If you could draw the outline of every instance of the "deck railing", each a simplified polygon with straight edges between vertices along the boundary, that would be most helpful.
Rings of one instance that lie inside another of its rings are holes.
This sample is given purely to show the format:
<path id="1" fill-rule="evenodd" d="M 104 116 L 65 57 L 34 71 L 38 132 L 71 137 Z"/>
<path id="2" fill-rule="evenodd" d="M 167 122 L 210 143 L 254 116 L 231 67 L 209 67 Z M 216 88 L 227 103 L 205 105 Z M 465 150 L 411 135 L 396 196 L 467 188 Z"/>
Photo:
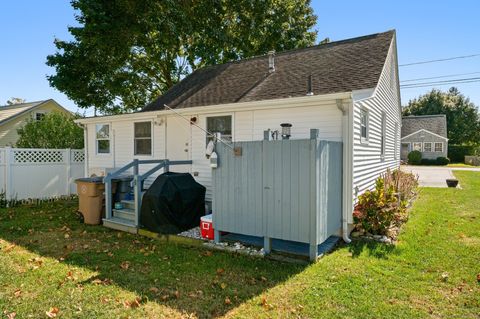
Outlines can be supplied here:
<path id="1" fill-rule="evenodd" d="M 105 189 L 105 214 L 107 220 L 112 219 L 112 180 L 119 177 L 124 173 L 133 167 L 133 182 L 132 180 L 133 187 L 134 199 L 135 221 L 135 227 L 139 227 L 140 223 L 140 210 L 142 202 L 143 182 L 150 176 L 159 170 L 163 168 L 165 172 L 169 172 L 169 167 L 173 165 L 187 165 L 192 164 L 192 160 L 175 161 L 171 161 L 167 159 L 149 160 L 142 160 L 134 159 L 133 161 L 115 171 L 109 173 L 104 177 Z M 139 170 L 141 164 L 158 164 L 145 173 L 140 175 L 140 168 Z"/>

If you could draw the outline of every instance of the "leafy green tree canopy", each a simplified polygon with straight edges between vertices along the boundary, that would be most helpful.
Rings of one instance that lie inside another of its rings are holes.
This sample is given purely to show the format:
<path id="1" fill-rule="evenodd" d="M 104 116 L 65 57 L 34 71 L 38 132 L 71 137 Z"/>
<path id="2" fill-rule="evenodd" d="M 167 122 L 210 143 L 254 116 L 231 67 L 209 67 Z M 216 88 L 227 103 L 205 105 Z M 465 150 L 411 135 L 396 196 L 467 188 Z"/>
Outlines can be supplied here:
<path id="1" fill-rule="evenodd" d="M 480 118 L 478 108 L 456 88 L 452 86 L 447 93 L 434 89 L 428 93 L 417 98 L 409 101 L 408 105 L 403 109 L 403 116 L 414 115 L 424 115 L 445 114 L 447 119 L 447 133 L 450 144 L 461 145 L 465 145 L 480 144 Z"/>
<path id="2" fill-rule="evenodd" d="M 280 51 L 312 45 L 316 39 L 317 32 L 311 29 L 317 21 L 309 0 L 271 0 L 261 1 L 239 0 L 141 0 L 72 0 L 72 5 L 76 10 L 79 26 L 68 27 L 74 41 L 55 40 L 57 52 L 47 57 L 47 65 L 56 68 L 56 74 L 48 76 L 50 85 L 63 92 L 81 108 L 93 107 L 105 114 L 110 114 L 135 111 L 163 93 L 186 75 L 200 67 L 264 54 L 270 50 Z"/>
<path id="3" fill-rule="evenodd" d="M 49 149 L 56 148 L 62 148 L 83 149 L 84 146 L 83 131 L 74 121 L 74 119 L 79 117 L 78 115 L 72 116 L 58 112 L 52 112 L 47 114 L 40 120 L 31 119 L 21 128 L 17 130 L 19 137 L 15 147 L 26 148 L 45 148 Z"/>

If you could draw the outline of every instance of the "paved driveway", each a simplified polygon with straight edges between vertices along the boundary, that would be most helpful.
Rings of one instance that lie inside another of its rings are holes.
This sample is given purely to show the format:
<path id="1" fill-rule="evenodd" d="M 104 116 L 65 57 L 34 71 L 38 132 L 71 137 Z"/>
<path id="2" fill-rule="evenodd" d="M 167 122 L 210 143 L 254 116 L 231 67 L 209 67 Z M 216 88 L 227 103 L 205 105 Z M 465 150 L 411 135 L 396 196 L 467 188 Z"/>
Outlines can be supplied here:
<path id="1" fill-rule="evenodd" d="M 425 187 L 447 187 L 446 180 L 450 178 L 455 178 L 452 172 L 454 170 L 480 171 L 480 168 L 458 168 L 450 167 L 428 166 L 416 166 L 402 165 L 401 168 L 403 171 L 410 172 L 419 176 L 419 185 Z"/>

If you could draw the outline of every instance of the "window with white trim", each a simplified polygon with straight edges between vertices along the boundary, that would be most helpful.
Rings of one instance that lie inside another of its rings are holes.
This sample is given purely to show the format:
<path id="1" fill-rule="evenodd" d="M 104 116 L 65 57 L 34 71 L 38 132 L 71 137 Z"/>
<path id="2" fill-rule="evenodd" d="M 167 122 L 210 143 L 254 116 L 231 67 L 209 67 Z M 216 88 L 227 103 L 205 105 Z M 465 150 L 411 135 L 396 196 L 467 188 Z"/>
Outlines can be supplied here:
<path id="1" fill-rule="evenodd" d="M 381 150 L 381 156 L 384 156 L 385 154 L 385 147 L 386 141 L 385 143 L 386 137 L 386 113 L 384 112 L 382 112 L 381 125 L 381 146 L 380 144 Z"/>
<path id="2" fill-rule="evenodd" d="M 435 142 L 435 152 L 443 152 L 443 142 Z"/>
<path id="3" fill-rule="evenodd" d="M 413 149 L 411 150 L 416 151 L 420 151 L 421 153 L 422 149 L 422 143 L 420 142 L 414 142 L 413 145 Z"/>
<path id="4" fill-rule="evenodd" d="M 424 142 L 424 144 L 423 148 L 424 152 L 432 152 L 432 143 L 430 142 Z"/>
<path id="5" fill-rule="evenodd" d="M 146 122 L 138 122 L 134 123 L 134 155 L 152 155 L 152 125 L 150 121 Z"/>
<path id="6" fill-rule="evenodd" d="M 232 116 L 228 115 L 229 116 L 220 116 L 208 117 L 206 118 L 207 124 L 207 131 L 211 133 L 220 133 L 222 141 L 232 141 Z M 207 143 L 214 138 L 211 136 L 207 136 Z"/>
<path id="7" fill-rule="evenodd" d="M 108 124 L 97 124 L 96 127 L 96 148 L 97 154 L 109 154 L 110 152 L 110 125 Z"/>
<path id="8" fill-rule="evenodd" d="M 361 141 L 368 141 L 368 131 L 369 119 L 368 110 L 362 108 L 360 111 L 360 133 Z"/>

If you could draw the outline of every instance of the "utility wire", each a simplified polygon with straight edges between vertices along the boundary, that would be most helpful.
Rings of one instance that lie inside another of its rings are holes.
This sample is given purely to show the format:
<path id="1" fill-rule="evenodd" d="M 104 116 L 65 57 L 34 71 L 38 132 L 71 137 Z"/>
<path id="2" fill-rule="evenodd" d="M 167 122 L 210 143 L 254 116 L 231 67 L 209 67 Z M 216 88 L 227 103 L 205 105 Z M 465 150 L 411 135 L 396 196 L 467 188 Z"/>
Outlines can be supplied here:
<path id="1" fill-rule="evenodd" d="M 480 74 L 480 72 L 470 72 L 468 73 L 462 73 L 447 75 L 440 76 L 430 77 L 421 78 L 411 79 L 400 81 L 401 83 L 418 81 L 421 80 L 426 80 L 443 78 L 454 77 L 468 75 Z"/>
<path id="2" fill-rule="evenodd" d="M 404 64 L 400 64 L 399 67 L 409 66 L 414 65 L 425 64 L 439 62 L 454 60 L 459 59 L 471 58 L 480 56 L 480 52 L 479 54 L 475 54 L 462 56 L 459 56 L 447 58 L 432 60 L 422 61 Z"/>
<path id="3" fill-rule="evenodd" d="M 470 78 L 466 78 L 450 80 L 439 81 L 423 82 L 413 83 L 400 85 L 406 87 L 404 86 L 421 85 L 429 84 L 444 83 L 454 83 L 466 81 L 475 80 L 480 80 L 480 77 L 472 77 Z"/>
<path id="4" fill-rule="evenodd" d="M 418 88 L 426 87 L 439 86 L 455 84 L 462 84 L 471 83 L 480 82 L 480 80 L 467 80 L 469 81 L 464 81 L 452 83 L 440 83 L 424 84 L 420 84 L 405 86 L 399 86 L 403 89 Z"/>

